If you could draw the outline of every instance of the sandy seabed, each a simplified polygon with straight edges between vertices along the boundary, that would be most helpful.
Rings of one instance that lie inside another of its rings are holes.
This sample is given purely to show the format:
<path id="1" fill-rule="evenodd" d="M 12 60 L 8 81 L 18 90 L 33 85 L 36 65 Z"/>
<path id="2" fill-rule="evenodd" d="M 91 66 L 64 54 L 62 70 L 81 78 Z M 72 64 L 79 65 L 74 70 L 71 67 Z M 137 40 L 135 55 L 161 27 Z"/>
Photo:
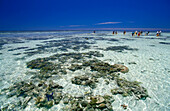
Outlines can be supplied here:
<path id="1" fill-rule="evenodd" d="M 9 97 L 9 90 L 5 90 L 12 86 L 16 83 L 23 81 L 37 81 L 33 79 L 34 74 L 40 70 L 35 68 L 30 69 L 27 65 L 27 63 L 38 58 L 47 58 L 55 54 L 72 53 L 80 53 L 97 52 L 104 55 L 100 57 L 92 55 L 92 58 L 88 59 L 90 60 L 95 58 L 100 61 L 102 61 L 111 65 L 117 64 L 121 64 L 128 67 L 129 71 L 127 73 L 123 73 L 119 72 L 121 78 L 125 78 L 129 81 L 136 81 L 141 82 L 140 86 L 146 88 L 149 96 L 145 99 L 136 99 L 135 95 L 124 97 L 120 94 L 113 95 L 110 90 L 117 87 L 115 81 L 107 78 L 98 78 L 95 89 L 88 86 L 73 84 L 72 79 L 74 77 L 88 74 L 92 73 L 89 66 L 83 69 L 73 70 L 69 70 L 69 67 L 71 67 L 71 63 L 68 59 L 61 68 L 68 68 L 65 75 L 53 75 L 45 80 L 48 84 L 50 80 L 59 85 L 63 87 L 62 94 L 68 94 L 74 96 L 84 96 L 86 92 L 91 92 L 92 96 L 103 95 L 109 95 L 113 96 L 114 100 L 111 104 L 112 110 L 117 111 L 127 110 L 128 111 L 170 111 L 170 80 L 169 76 L 170 72 L 170 33 L 162 33 L 160 37 L 156 37 L 154 32 L 152 32 L 146 37 L 144 33 L 139 37 L 135 36 L 131 37 L 131 32 L 127 32 L 125 36 L 121 31 L 117 35 L 113 35 L 111 31 L 98 31 L 94 34 L 89 31 L 62 31 L 58 32 L 20 32 L 16 33 L 12 32 L 6 33 L 0 33 L 0 106 L 1 110 L 17 110 L 36 111 L 42 110 L 60 111 L 67 106 L 69 111 L 69 104 L 64 104 L 64 100 L 61 100 L 58 104 L 54 104 L 49 108 L 44 107 L 46 106 L 39 107 L 35 104 L 36 100 L 36 97 L 31 98 L 27 103 L 25 107 L 22 106 L 25 98 L 26 97 L 13 95 L 14 96 Z M 126 105 L 127 107 L 125 110 L 121 105 Z M 22 102 L 17 106 L 18 102 Z M 88 60 L 87 57 L 83 60 Z M 56 60 L 55 63 L 59 63 Z M 80 62 L 79 65 L 83 65 Z M 106 82 L 110 82 L 107 84 Z"/>

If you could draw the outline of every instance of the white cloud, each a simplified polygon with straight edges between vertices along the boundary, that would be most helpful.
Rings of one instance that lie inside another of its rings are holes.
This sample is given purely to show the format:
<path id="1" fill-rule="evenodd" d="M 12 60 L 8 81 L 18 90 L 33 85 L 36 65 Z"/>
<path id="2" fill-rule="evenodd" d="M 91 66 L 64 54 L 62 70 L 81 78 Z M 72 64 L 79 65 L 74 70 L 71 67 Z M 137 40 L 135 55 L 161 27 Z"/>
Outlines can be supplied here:
<path id="1" fill-rule="evenodd" d="M 118 24 L 123 22 L 104 22 L 102 23 L 98 23 L 94 25 L 100 25 L 113 24 Z"/>
<path id="2" fill-rule="evenodd" d="M 66 26 L 59 26 L 62 27 L 77 27 L 86 26 L 84 25 L 70 25 Z"/>
<path id="3" fill-rule="evenodd" d="M 86 25 L 70 25 L 67 27 L 77 27 L 84 26 Z"/>

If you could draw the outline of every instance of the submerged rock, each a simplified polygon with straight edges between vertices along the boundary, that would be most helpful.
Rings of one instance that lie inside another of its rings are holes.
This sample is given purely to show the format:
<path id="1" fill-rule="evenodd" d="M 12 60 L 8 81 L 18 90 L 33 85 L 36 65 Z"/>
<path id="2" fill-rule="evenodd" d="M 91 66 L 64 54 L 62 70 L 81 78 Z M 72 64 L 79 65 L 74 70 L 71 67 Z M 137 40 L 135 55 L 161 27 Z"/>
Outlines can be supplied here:
<path id="1" fill-rule="evenodd" d="M 148 96 L 149 98 L 149 96 L 146 89 L 138 84 L 140 84 L 140 83 L 136 81 L 130 82 L 132 81 L 127 81 L 127 80 L 123 78 L 124 79 L 118 78 L 116 80 L 117 84 L 119 87 L 120 88 L 113 89 L 111 90 L 112 94 L 121 94 L 126 97 L 127 96 L 132 96 L 133 94 L 139 99 L 146 99 Z"/>
<path id="2" fill-rule="evenodd" d="M 89 76 L 82 75 L 84 76 L 77 76 L 71 79 L 72 83 L 75 84 L 79 85 L 90 86 L 91 88 L 95 88 L 96 86 L 95 82 L 98 82 L 96 79 L 88 77 Z"/>
<path id="3" fill-rule="evenodd" d="M 68 95 L 65 95 L 63 98 L 63 102 L 64 104 L 68 104 L 70 101 L 71 99 L 72 101 L 72 96 Z"/>
<path id="4" fill-rule="evenodd" d="M 11 97 L 15 95 L 18 97 L 19 96 L 23 96 L 24 97 L 28 96 L 28 95 L 35 87 L 35 85 L 30 82 L 31 83 L 29 83 L 22 81 L 19 83 L 15 83 L 13 86 L 9 87 L 9 94 L 8 92 L 7 97 Z"/>
<path id="5" fill-rule="evenodd" d="M 46 72 L 55 70 L 55 66 L 52 62 L 48 62 L 47 60 L 42 58 L 38 58 L 38 59 L 33 60 L 27 63 L 27 67 L 33 69 L 39 69 L 43 72 Z"/>
<path id="6" fill-rule="evenodd" d="M 109 96 L 110 95 L 100 96 L 101 95 L 94 96 L 90 95 L 92 96 L 88 96 L 84 98 L 75 98 L 73 97 L 70 103 L 72 105 L 69 107 L 64 109 L 64 110 L 79 111 L 102 111 L 100 110 L 109 111 L 113 111 L 111 106 L 111 102 L 115 101 L 114 100 L 113 97 Z M 108 96 L 108 98 L 105 98 L 105 96 Z"/>
<path id="7" fill-rule="evenodd" d="M 40 107 L 38 108 L 42 107 L 51 108 L 54 104 L 54 100 L 52 100 L 48 101 L 44 99 L 39 97 L 39 98 L 36 99 L 36 103 L 37 107 Z"/>
<path id="8" fill-rule="evenodd" d="M 23 104 L 22 102 L 22 107 L 25 108 L 30 100 L 33 98 L 31 97 L 26 97 L 24 100 Z"/>
<path id="9" fill-rule="evenodd" d="M 92 96 L 90 99 L 90 101 L 91 99 L 90 104 L 99 104 L 104 102 L 106 100 L 101 96 Z"/>
<path id="10" fill-rule="evenodd" d="M 31 82 L 28 82 L 22 81 L 18 83 L 14 83 L 14 85 L 10 87 L 9 88 L 4 90 L 4 91 L 8 91 L 6 90 L 10 91 L 7 93 L 7 97 L 17 96 L 17 97 L 21 96 L 21 97 L 25 98 L 21 105 L 21 106 L 23 109 L 27 107 L 28 102 L 33 98 L 35 98 L 35 105 L 38 107 L 45 107 L 49 108 L 53 106 L 54 104 L 58 104 L 60 101 L 62 97 L 61 93 L 59 92 L 63 87 L 52 81 L 49 81 L 49 84 L 46 84 L 45 81 L 41 81 L 36 85 Z"/>
<path id="11" fill-rule="evenodd" d="M 107 104 L 102 103 L 101 105 L 100 103 L 98 107 L 101 109 L 108 107 L 105 105 Z"/>
<path id="12" fill-rule="evenodd" d="M 123 94 L 125 92 L 120 88 L 116 88 L 111 90 L 112 94 Z"/>
<path id="13" fill-rule="evenodd" d="M 82 66 L 77 64 L 72 64 L 71 67 L 68 68 L 69 70 L 74 71 L 81 69 L 82 69 Z"/>
<path id="14" fill-rule="evenodd" d="M 127 73 L 129 70 L 126 66 L 119 64 L 110 65 L 110 64 L 103 62 L 99 61 L 91 64 L 91 69 L 102 73 L 104 72 L 105 73 L 109 73 L 107 72 L 111 73 L 118 72 Z"/>
<path id="15" fill-rule="evenodd" d="M 114 67 L 118 70 L 120 70 L 120 72 L 125 73 L 126 73 L 130 70 L 125 66 L 120 64 L 114 64 L 113 67 Z"/>
<path id="16" fill-rule="evenodd" d="M 109 50 L 114 51 L 121 52 L 125 50 L 136 51 L 139 49 L 135 48 L 131 48 L 128 46 L 112 46 L 108 47 L 104 50 L 107 51 L 111 51 Z"/>

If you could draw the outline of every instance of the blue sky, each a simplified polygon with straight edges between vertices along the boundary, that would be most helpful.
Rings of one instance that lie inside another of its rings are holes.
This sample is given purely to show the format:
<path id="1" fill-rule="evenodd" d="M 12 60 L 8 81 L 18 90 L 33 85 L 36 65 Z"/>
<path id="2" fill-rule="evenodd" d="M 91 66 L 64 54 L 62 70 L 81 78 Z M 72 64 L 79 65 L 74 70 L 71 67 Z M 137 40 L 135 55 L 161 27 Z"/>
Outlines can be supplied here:
<path id="1" fill-rule="evenodd" d="M 170 0 L 0 0 L 0 30 L 55 30 L 78 29 L 101 29 L 122 28 L 161 28 L 170 29 Z"/>

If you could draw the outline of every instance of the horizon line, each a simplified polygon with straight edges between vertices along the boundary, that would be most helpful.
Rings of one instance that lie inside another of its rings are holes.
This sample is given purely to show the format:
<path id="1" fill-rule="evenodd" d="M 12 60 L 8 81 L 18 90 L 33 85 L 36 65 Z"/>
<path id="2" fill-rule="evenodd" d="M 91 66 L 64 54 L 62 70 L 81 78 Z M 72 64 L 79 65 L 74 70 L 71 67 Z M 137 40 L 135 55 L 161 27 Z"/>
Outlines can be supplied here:
<path id="1" fill-rule="evenodd" d="M 77 28 L 73 29 L 37 29 L 39 30 L 35 29 L 31 30 L 27 29 L 21 30 L 0 30 L 0 32 L 13 32 L 28 31 L 91 31 L 95 30 L 106 31 L 111 31 L 115 30 L 120 31 L 125 31 L 123 30 L 131 31 L 136 30 L 134 31 L 138 30 L 143 31 L 141 30 L 154 31 L 159 30 L 166 31 L 170 31 L 170 28 Z"/>

